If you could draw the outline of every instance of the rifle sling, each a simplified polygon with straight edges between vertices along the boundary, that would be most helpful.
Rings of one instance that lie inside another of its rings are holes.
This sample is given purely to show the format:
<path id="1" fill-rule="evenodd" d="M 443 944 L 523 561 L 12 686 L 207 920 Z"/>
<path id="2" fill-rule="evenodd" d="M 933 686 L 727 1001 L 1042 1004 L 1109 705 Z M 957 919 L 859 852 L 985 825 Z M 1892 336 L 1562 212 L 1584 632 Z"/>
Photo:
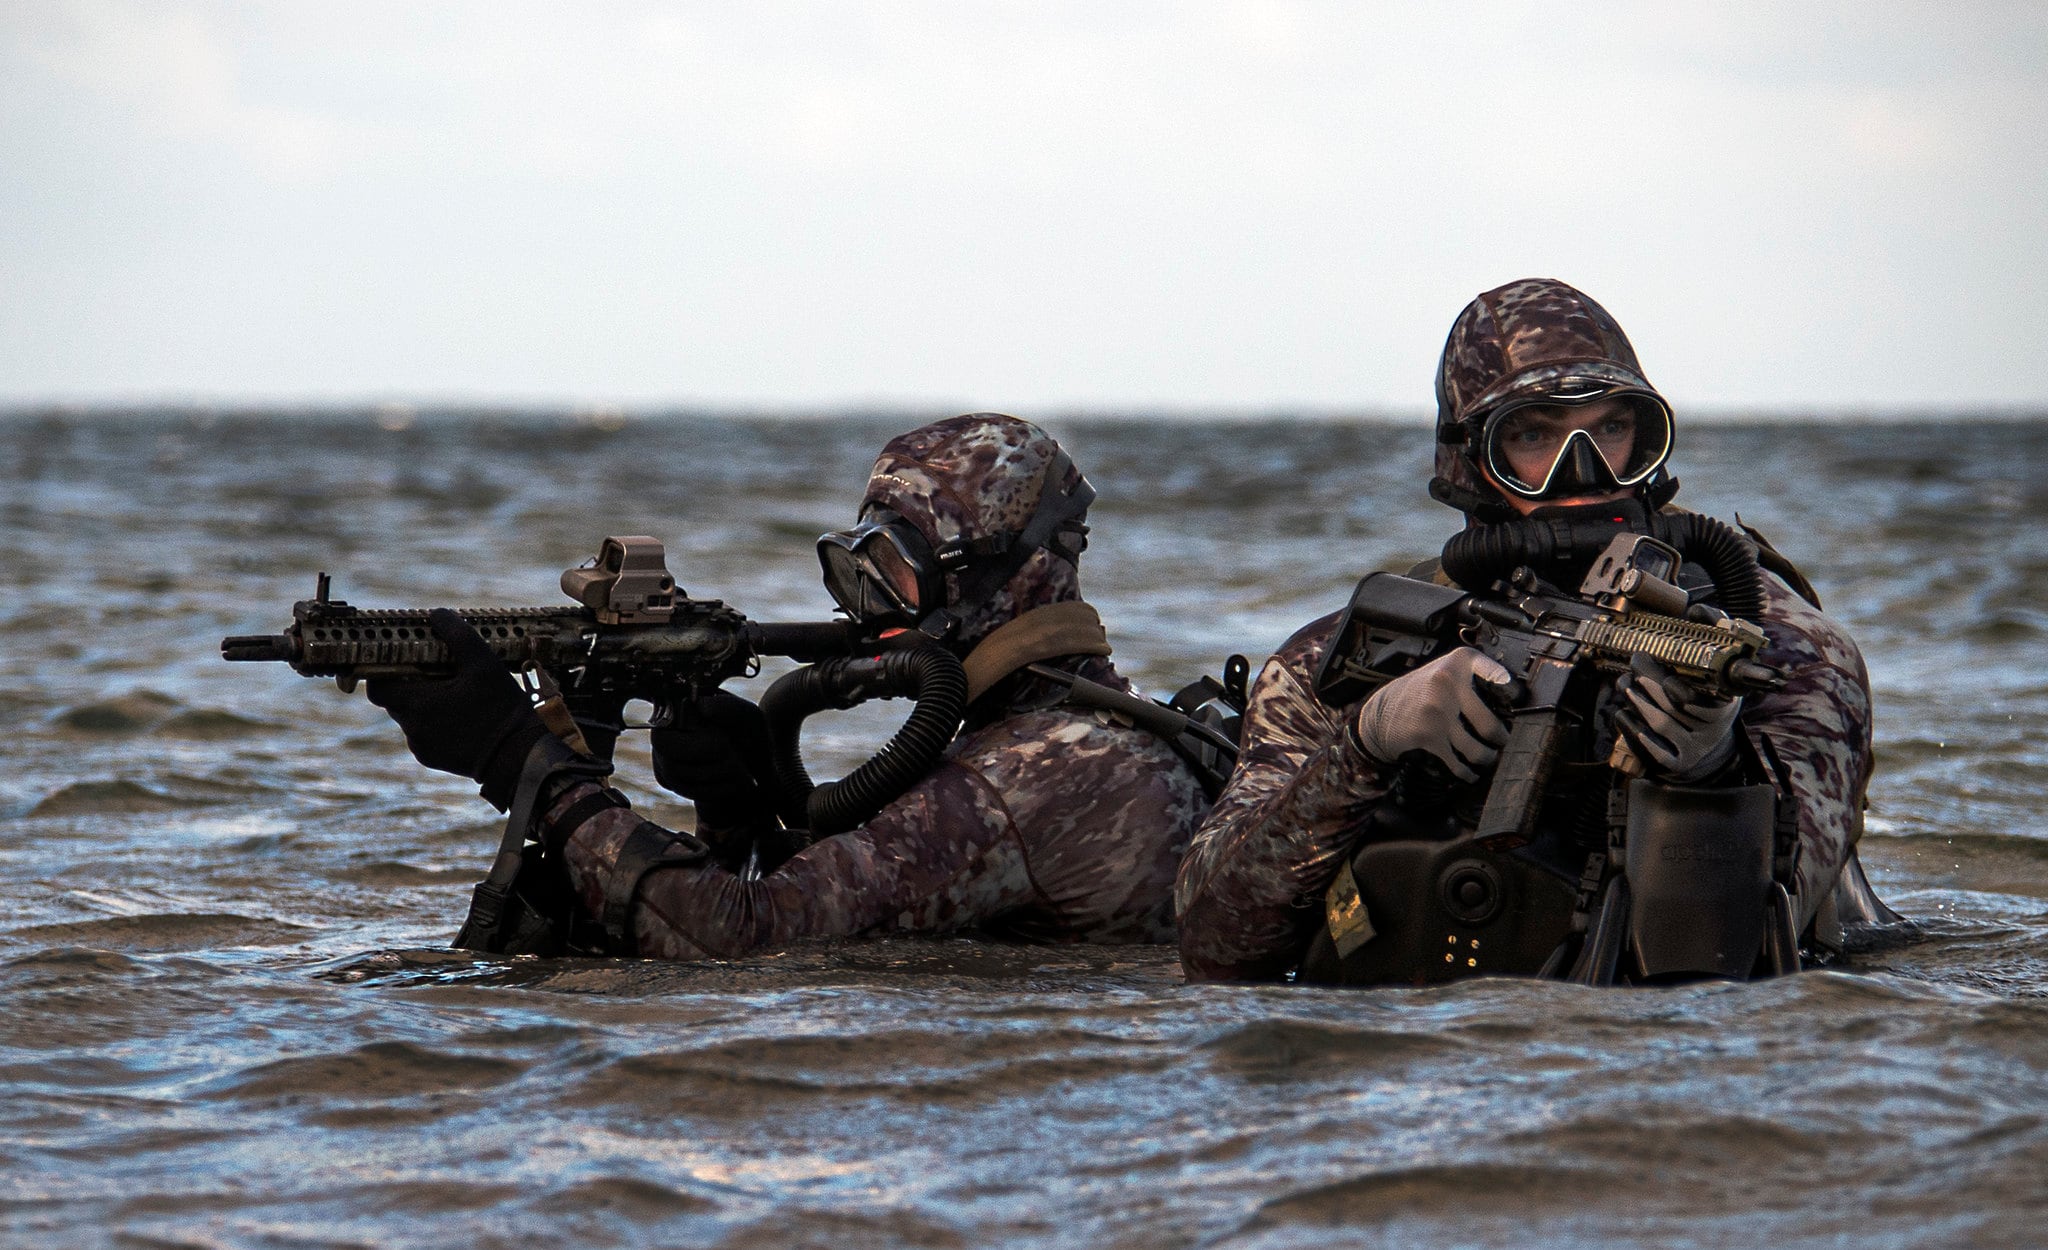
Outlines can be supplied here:
<path id="1" fill-rule="evenodd" d="M 1032 674 L 1068 686 L 1069 693 L 1062 701 L 1065 705 L 1109 712 L 1171 743 L 1190 733 L 1234 758 L 1237 752 L 1237 744 L 1208 724 L 1194 719 L 1174 708 L 1041 664 L 1034 663 L 1024 667 Z"/>
<path id="2" fill-rule="evenodd" d="M 456 949 L 494 952 L 503 946 L 499 930 L 505 919 L 514 884 L 524 863 L 524 849 L 544 800 L 557 790 L 557 777 L 600 782 L 612 772 L 609 764 L 576 754 L 552 735 L 542 735 L 530 749 L 523 764 L 499 848 L 486 877 L 473 891 L 470 911 L 453 944 Z M 624 802 L 613 794 L 610 801 L 615 805 Z"/>
<path id="3" fill-rule="evenodd" d="M 523 850 L 541 791 L 558 763 L 562 762 L 558 750 L 565 750 L 558 741 L 545 736 L 536 741 L 523 763 L 499 849 L 485 878 L 473 891 L 470 911 L 453 944 L 454 948 L 490 952 L 504 916 L 512 888 L 523 863 Z M 556 750 L 549 750 L 549 742 L 554 742 Z"/>

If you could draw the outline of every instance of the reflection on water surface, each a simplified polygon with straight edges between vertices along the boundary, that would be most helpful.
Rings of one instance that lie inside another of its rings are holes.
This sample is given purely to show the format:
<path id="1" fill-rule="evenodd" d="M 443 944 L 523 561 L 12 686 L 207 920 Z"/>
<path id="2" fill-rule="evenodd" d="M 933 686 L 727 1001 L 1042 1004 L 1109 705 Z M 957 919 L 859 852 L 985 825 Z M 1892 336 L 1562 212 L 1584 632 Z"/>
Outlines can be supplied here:
<path id="1" fill-rule="evenodd" d="M 767 618 L 822 613 L 810 538 L 850 519 L 872 450 L 912 419 L 837 422 L 164 417 L 111 420 L 28 416 L 0 422 L 0 719 L 11 765 L 0 776 L 0 995 L 2 1241 L 12 1244 L 293 1246 L 494 1244 L 951 1245 L 1703 1244 L 2009 1245 L 2035 1240 L 2048 1146 L 2048 856 L 2042 643 L 2048 627 L 2048 432 L 2038 425 L 1688 428 L 1677 463 L 1689 505 L 1759 524 L 1805 567 L 1865 647 L 1878 693 L 1880 768 L 1864 857 L 1880 887 L 1918 926 L 1866 942 L 1855 968 L 1766 985 L 1599 992 L 1507 981 L 1378 994 L 1182 986 L 1170 949 L 1028 949 L 954 939 L 806 948 L 714 966 L 479 960 L 442 949 L 496 840 L 495 820 L 466 783 L 418 771 L 376 709 L 321 684 L 218 662 L 222 635 L 276 630 L 322 569 L 354 603 L 551 602 L 557 575 L 613 532 L 663 536 L 685 587 Z M 1455 518 L 1424 498 L 1425 428 L 1053 424 L 1101 490 L 1086 574 L 1128 675 L 1167 690 L 1234 650 L 1259 653 L 1343 599 L 1358 574 L 1431 554 Z M 856 761 L 893 722 L 881 711 L 821 721 L 810 748 L 827 774 Z M 628 742 L 625 785 L 658 820 L 688 822 L 648 779 L 644 745 Z"/>

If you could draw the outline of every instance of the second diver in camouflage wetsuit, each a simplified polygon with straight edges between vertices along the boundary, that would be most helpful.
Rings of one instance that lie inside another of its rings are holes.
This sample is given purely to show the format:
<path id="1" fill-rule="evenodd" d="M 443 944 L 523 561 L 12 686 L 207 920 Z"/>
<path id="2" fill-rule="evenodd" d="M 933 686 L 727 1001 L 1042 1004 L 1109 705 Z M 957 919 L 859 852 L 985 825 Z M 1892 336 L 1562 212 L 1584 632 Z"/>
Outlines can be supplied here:
<path id="1" fill-rule="evenodd" d="M 508 675 L 464 639 L 460 621 L 436 620 L 465 664 L 453 680 L 373 683 L 371 697 L 395 716 L 422 764 L 473 777 L 500 808 L 515 801 L 520 784 L 557 767 L 537 804 L 534 836 L 566 870 L 567 890 L 588 931 L 608 920 L 612 952 L 680 960 L 735 956 L 805 938 L 971 931 L 1029 941 L 1170 942 L 1174 870 L 1207 801 L 1191 769 L 1159 736 L 1063 705 L 1061 683 L 1021 669 L 1030 661 L 1124 691 L 1098 618 L 1080 598 L 1077 567 L 1091 487 L 1054 440 L 1027 421 L 979 413 L 931 424 L 891 440 L 873 467 L 856 529 L 820 540 L 831 590 L 854 616 L 924 625 L 964 660 L 970 695 L 964 725 L 938 765 L 857 828 L 814 841 L 755 878 L 735 871 L 719 843 L 775 824 L 758 711 L 733 694 L 714 696 L 683 726 L 656 733 L 656 776 L 698 803 L 698 836 L 669 833 L 642 819 L 602 782 L 608 766 L 578 758 L 542 730 Z M 944 568 L 910 569 L 903 553 Z"/>
<path id="2" fill-rule="evenodd" d="M 1265 666 L 1253 689 L 1238 767 L 1183 862 L 1177 886 L 1183 965 L 1191 979 L 1272 980 L 1298 971 L 1315 943 L 1330 941 L 1333 889 L 1387 803 L 1403 757 L 1427 752 L 1452 776 L 1449 803 L 1469 822 L 1507 737 L 1500 696 L 1486 687 L 1509 677 L 1493 659 L 1464 646 L 1380 687 L 1360 703 L 1332 708 L 1319 700 L 1312 683 L 1337 623 L 1335 614 L 1302 627 Z M 1440 365 L 1435 497 L 1465 512 L 1469 525 L 1542 517 L 1623 511 L 1606 501 L 1635 501 L 1638 519 L 1665 508 L 1678 483 L 1662 471 L 1670 443 L 1670 409 L 1649 384 L 1619 326 L 1599 305 L 1564 283 L 1534 278 L 1489 291 L 1467 306 L 1453 327 Z M 1763 599 L 1758 621 L 1770 641 L 1760 658 L 1789 675 L 1783 689 L 1734 701 L 1711 698 L 1672 675 L 1621 678 L 1614 731 L 1629 737 L 1656 783 L 1710 788 L 1743 782 L 1735 735 L 1769 740 L 1796 809 L 1796 880 L 1787 881 L 1799 929 L 1837 932 L 1837 878 L 1862 891 L 1849 905 L 1875 903 L 1853 862 L 1871 766 L 1871 701 L 1865 667 L 1854 641 L 1819 611 L 1803 578 L 1766 548 Z M 1542 812 L 1573 810 L 1572 787 L 1609 787 L 1612 771 L 1588 764 L 1553 783 Z M 1556 584 L 1574 586 L 1581 569 L 1557 571 Z M 1561 866 L 1567 880 L 1580 871 L 1583 853 Z M 1454 939 L 1461 972 L 1467 944 Z"/>

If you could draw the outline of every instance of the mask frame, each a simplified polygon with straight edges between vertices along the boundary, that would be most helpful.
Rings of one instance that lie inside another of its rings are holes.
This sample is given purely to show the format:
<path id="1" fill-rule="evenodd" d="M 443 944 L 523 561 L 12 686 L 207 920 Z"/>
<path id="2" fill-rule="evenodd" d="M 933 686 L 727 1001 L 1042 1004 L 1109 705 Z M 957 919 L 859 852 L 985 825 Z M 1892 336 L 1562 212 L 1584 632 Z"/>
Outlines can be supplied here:
<path id="1" fill-rule="evenodd" d="M 856 621 L 868 623 L 894 618 L 910 625 L 945 602 L 944 570 L 921 533 L 899 514 L 887 509 L 876 509 L 852 529 L 821 534 L 816 544 L 827 591 L 840 608 Z"/>
<path id="2" fill-rule="evenodd" d="M 1487 414 L 1478 425 L 1475 452 L 1492 480 L 1502 489 L 1533 502 L 1555 496 L 1634 487 L 1652 480 L 1668 461 L 1673 445 L 1673 422 L 1668 404 L 1655 392 L 1582 381 L 1574 388 L 1575 379 L 1561 379 L 1557 389 L 1508 403 Z M 1635 418 L 1634 444 L 1629 462 L 1617 470 L 1587 430 L 1572 430 L 1561 442 L 1540 483 L 1532 485 L 1513 469 L 1498 441 L 1504 425 L 1515 413 L 1537 406 L 1576 408 L 1607 399 L 1629 399 Z M 1560 469 L 1569 469 L 1561 482 Z"/>

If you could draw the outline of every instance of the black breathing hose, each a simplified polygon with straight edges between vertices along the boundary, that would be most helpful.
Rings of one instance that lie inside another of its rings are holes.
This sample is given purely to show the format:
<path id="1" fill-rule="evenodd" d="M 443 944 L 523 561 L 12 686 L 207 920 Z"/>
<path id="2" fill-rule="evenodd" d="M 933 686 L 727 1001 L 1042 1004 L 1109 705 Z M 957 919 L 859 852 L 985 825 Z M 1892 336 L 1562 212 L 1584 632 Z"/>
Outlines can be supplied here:
<path id="1" fill-rule="evenodd" d="M 870 657 L 829 659 L 791 671 L 771 684 L 759 702 L 769 727 L 777 784 L 779 813 L 788 827 L 807 829 L 814 839 L 856 828 L 900 795 L 935 766 L 960 725 L 967 701 L 967 680 L 960 661 L 944 648 L 926 645 Z M 800 737 L 804 720 L 819 711 L 849 708 L 868 698 L 909 696 L 917 702 L 906 721 L 879 752 L 842 779 L 815 786 L 802 763 Z"/>
<path id="2" fill-rule="evenodd" d="M 1731 616 L 1754 621 L 1762 615 L 1763 591 L 1755 548 L 1745 536 L 1723 522 L 1699 513 L 1659 513 L 1651 514 L 1641 529 L 1609 518 L 1526 518 L 1499 524 L 1471 526 L 1450 538 L 1443 549 L 1441 561 L 1445 574 L 1467 590 L 1486 591 L 1518 567 L 1589 561 L 1603 550 L 1616 534 L 1636 529 L 1671 545 L 1687 560 L 1704 568 L 1717 589 L 1720 608 Z"/>
<path id="3" fill-rule="evenodd" d="M 1718 519 L 1699 513 L 1657 514 L 1653 516 L 1657 537 L 1679 550 L 1683 556 L 1706 570 L 1717 588 L 1720 609 L 1730 616 L 1753 622 L 1761 620 L 1764 598 L 1756 547 L 1747 537 Z"/>

